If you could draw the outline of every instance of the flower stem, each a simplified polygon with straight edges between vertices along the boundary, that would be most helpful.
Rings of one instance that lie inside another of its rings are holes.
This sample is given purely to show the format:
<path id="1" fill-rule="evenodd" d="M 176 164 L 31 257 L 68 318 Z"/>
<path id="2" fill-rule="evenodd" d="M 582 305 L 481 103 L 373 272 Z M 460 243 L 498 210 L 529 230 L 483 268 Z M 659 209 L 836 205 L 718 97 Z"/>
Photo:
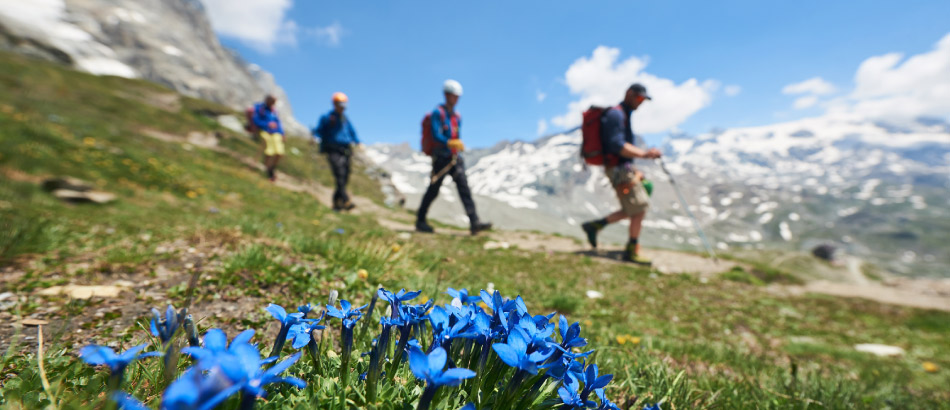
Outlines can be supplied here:
<path id="1" fill-rule="evenodd" d="M 437 389 L 435 386 L 427 385 L 421 397 L 416 409 L 419 410 L 427 410 L 430 406 L 430 404 L 435 395 Z"/>

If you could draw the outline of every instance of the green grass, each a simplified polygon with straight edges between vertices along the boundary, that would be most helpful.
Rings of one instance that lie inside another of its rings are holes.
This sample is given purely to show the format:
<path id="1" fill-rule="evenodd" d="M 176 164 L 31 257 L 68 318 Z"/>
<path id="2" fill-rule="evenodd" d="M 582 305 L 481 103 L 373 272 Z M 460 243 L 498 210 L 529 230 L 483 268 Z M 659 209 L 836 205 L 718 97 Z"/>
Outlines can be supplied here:
<path id="1" fill-rule="evenodd" d="M 4 288 L 29 297 L 10 311 L 12 323 L 35 312 L 53 322 L 45 363 L 57 398 L 65 408 L 97 406 L 105 372 L 76 363 L 76 348 L 91 341 L 128 346 L 149 339 L 142 325 L 148 308 L 183 303 L 192 269 L 201 273 L 192 307 L 201 327 L 224 327 L 230 332 L 255 326 L 260 341 L 270 341 L 277 331 L 262 309 L 269 301 L 289 306 L 324 302 L 331 289 L 359 304 L 368 302 L 376 287 L 419 289 L 442 304 L 448 302 L 445 287 L 483 289 L 491 284 L 508 296 L 522 295 L 533 313 L 560 312 L 581 323 L 603 371 L 617 376 L 609 391 L 615 402 L 640 406 L 662 400 L 665 408 L 950 408 L 950 347 L 946 342 L 950 314 L 890 306 L 867 301 L 811 295 L 785 297 L 766 292 L 760 283 L 797 283 L 795 272 L 760 262 L 707 282 L 685 275 L 651 275 L 649 271 L 575 255 L 535 253 L 517 249 L 483 251 L 484 237 L 413 235 L 409 240 L 379 226 L 372 216 L 335 214 L 309 195 L 276 188 L 231 155 L 149 138 L 145 128 L 179 135 L 194 131 L 222 133 L 221 145 L 238 155 L 254 158 L 259 149 L 245 137 L 217 127 L 205 114 L 231 112 L 225 107 L 181 96 L 179 109 L 171 111 L 150 104 L 149 96 L 171 92 L 155 84 L 108 77 L 95 77 L 8 55 L 0 55 L 0 220 L 0 266 L 5 267 Z M 15 345 L 6 334 L 0 344 L 13 347 L 3 358 L 0 407 L 43 408 L 49 399 L 40 384 L 33 341 L 22 340 L 36 330 L 28 327 Z M 64 205 L 40 190 L 37 181 L 57 174 L 83 178 L 121 198 L 106 206 Z M 134 280 L 139 289 L 124 293 L 119 305 L 100 299 L 77 302 L 35 295 L 42 288 L 65 283 L 112 283 L 119 279 Z M 288 156 L 279 169 L 297 178 L 328 185 L 332 177 L 324 161 L 303 141 L 289 141 L 301 154 Z M 302 406 L 331 392 L 332 379 L 314 376 L 307 390 L 277 389 L 265 407 Z M 147 381 L 155 365 L 134 366 L 130 379 L 137 395 L 157 407 L 159 388 Z M 908 354 L 899 358 L 880 358 L 855 352 L 857 343 L 882 343 L 903 346 Z M 354 193 L 382 201 L 375 183 L 356 171 L 351 185 Z M 419 394 L 409 381 L 393 400 L 414 400 Z M 292 367 L 293 374 L 309 377 L 309 363 Z M 936 374 L 922 371 L 923 360 L 938 364 Z M 639 342 L 619 343 L 617 336 L 639 337 Z M 603 298 L 587 299 L 586 290 L 602 292 Z"/>

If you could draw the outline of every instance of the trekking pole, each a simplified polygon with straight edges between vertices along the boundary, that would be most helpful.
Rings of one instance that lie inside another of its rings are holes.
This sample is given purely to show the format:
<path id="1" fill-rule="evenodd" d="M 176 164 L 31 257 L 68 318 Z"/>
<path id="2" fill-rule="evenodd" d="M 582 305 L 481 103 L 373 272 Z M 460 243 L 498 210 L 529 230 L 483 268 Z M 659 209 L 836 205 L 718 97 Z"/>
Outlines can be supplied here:
<path id="1" fill-rule="evenodd" d="M 433 183 L 447 174 L 450 169 L 457 164 L 457 158 L 458 158 L 457 154 L 453 154 L 451 162 L 445 167 L 437 173 L 431 176 L 430 183 Z"/>
<path id="2" fill-rule="evenodd" d="M 677 195 L 681 205 L 692 221 L 695 229 L 698 235 L 702 241 L 707 251 L 712 258 L 714 263 L 718 264 L 718 258 L 699 224 L 698 220 L 690 210 L 687 203 L 676 182 L 673 176 L 666 166 L 665 161 L 661 158 L 657 158 L 658 161 L 663 171 L 668 177 Z"/>

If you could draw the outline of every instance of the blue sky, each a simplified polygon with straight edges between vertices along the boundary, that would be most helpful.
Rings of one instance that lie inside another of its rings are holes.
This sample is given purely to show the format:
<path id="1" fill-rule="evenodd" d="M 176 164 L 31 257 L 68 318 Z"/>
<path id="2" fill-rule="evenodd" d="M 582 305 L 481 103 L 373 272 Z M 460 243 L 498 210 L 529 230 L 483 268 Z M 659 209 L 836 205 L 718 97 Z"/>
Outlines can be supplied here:
<path id="1" fill-rule="evenodd" d="M 463 135 L 469 146 L 489 146 L 501 140 L 534 140 L 542 127 L 553 133 L 574 118 L 568 107 L 604 99 L 619 102 L 628 77 L 666 86 L 649 87 L 656 101 L 654 111 L 634 114 L 634 130 L 646 131 L 647 140 L 656 144 L 672 130 L 696 134 L 712 129 L 765 124 L 822 114 L 827 108 L 821 104 L 792 106 L 800 96 L 783 93 L 783 87 L 819 76 L 825 88 L 815 90 L 815 99 L 848 94 L 855 86 L 856 69 L 869 58 L 893 52 L 908 56 L 929 52 L 950 30 L 950 1 L 777 2 L 773 1 L 610 1 L 589 5 L 584 2 L 378 2 L 374 4 L 292 0 L 228 0 L 226 13 L 220 0 L 204 0 L 224 44 L 273 73 L 287 92 L 298 119 L 311 126 L 330 106 L 330 94 L 340 90 L 350 95 L 350 115 L 364 142 L 418 142 L 420 118 L 441 100 L 441 82 L 448 77 L 460 81 L 466 89 L 459 106 L 464 118 Z M 573 80 L 566 80 L 567 70 L 581 58 L 603 62 L 579 71 Z M 233 12 L 241 2 L 268 9 L 243 15 Z M 598 46 L 607 46 L 599 59 L 592 57 Z"/>

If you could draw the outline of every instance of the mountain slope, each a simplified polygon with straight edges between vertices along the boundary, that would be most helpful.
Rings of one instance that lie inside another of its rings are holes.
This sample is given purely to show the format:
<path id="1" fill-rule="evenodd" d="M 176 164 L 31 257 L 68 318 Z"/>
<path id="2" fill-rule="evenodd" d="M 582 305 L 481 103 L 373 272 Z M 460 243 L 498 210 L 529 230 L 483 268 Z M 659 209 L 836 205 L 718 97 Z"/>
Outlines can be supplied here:
<path id="1" fill-rule="evenodd" d="M 59 62 L 93 74 L 145 79 L 168 86 L 183 94 L 220 103 L 239 110 L 271 93 L 278 98 L 281 113 L 289 133 L 307 135 L 307 129 L 296 120 L 285 93 L 275 82 L 273 76 L 257 66 L 243 61 L 239 55 L 221 45 L 199 0 L 167 0 L 159 1 L 137 0 L 36 0 L 25 2 L 7 2 L 0 10 L 0 49 Z"/>

